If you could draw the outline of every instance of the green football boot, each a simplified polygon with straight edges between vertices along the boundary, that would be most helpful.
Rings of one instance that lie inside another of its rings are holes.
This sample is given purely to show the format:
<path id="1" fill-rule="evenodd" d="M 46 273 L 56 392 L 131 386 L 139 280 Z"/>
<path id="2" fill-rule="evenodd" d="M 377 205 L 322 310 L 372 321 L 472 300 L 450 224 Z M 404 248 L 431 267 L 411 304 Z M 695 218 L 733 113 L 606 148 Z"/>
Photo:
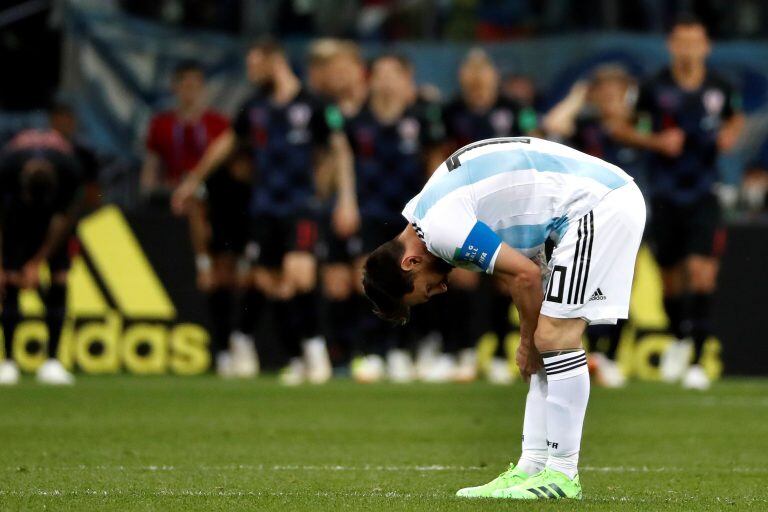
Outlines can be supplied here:
<path id="1" fill-rule="evenodd" d="M 573 479 L 569 479 L 564 473 L 547 468 L 513 487 L 496 490 L 490 497 L 497 498 L 527 500 L 546 499 L 582 499 L 582 492 L 578 473 Z"/>
<path id="2" fill-rule="evenodd" d="M 506 471 L 505 471 L 489 483 L 479 486 L 460 489 L 456 494 L 457 497 L 474 498 L 491 498 L 494 491 L 505 489 L 520 484 L 530 476 L 512 463 L 510 463 Z"/>

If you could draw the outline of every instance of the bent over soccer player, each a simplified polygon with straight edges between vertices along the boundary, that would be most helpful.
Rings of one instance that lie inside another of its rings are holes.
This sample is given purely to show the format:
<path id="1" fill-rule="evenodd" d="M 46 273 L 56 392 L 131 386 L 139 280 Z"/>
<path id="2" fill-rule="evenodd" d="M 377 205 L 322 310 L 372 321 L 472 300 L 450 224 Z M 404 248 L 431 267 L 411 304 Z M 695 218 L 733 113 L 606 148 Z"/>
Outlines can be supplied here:
<path id="1" fill-rule="evenodd" d="M 486 485 L 461 489 L 457 496 L 519 499 L 582 498 L 577 466 L 583 422 L 589 397 L 590 382 L 581 337 L 587 324 L 613 323 L 627 317 L 635 260 L 645 222 L 644 198 L 630 176 L 616 166 L 556 143 L 532 138 L 487 139 L 461 148 L 439 167 L 420 193 L 406 205 L 403 214 L 410 224 L 398 236 L 376 249 L 365 262 L 364 289 L 379 316 L 401 324 L 409 319 L 409 308 L 447 290 L 447 276 L 454 266 L 496 275 L 505 281 L 521 316 L 521 343 L 515 358 L 523 376 L 530 381 L 523 427 L 522 453 L 519 461 Z M 551 238 L 556 243 L 542 282 L 541 256 L 546 239 Z"/>

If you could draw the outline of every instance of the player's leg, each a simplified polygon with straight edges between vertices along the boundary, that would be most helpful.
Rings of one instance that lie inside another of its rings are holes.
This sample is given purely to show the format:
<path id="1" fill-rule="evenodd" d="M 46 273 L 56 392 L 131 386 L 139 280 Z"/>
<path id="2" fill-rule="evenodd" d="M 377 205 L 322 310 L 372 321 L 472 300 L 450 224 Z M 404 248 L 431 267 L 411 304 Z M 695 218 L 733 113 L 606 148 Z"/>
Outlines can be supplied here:
<path id="1" fill-rule="evenodd" d="M 588 323 L 615 323 L 616 319 L 627 318 L 636 258 L 645 223 L 645 205 L 638 187 L 631 183 L 610 193 L 589 213 L 569 226 L 554 251 L 549 263 L 551 271 L 533 343 L 541 354 L 546 376 L 546 432 L 547 460 L 545 469 L 514 488 L 494 492 L 493 496 L 516 499 L 581 498 L 581 488 L 578 475 L 578 464 L 583 424 L 590 393 L 590 385 L 586 356 L 580 340 Z M 540 438 L 535 449 L 541 449 Z"/>
<path id="2" fill-rule="evenodd" d="M 211 275 L 207 281 L 207 293 L 212 339 L 211 349 L 216 371 L 219 376 L 226 377 L 234 376 L 233 369 L 233 361 L 230 350 L 230 338 L 233 328 L 233 319 L 235 272 L 235 263 L 233 255 L 225 253 L 217 253 L 213 252 L 211 258 L 211 269 L 207 272 Z"/>
<path id="3" fill-rule="evenodd" d="M 57 357 L 59 344 L 66 315 L 66 296 L 68 272 L 70 261 L 67 247 L 63 247 L 55 252 L 49 260 L 49 266 L 51 274 L 51 282 L 47 289 L 41 290 L 46 309 L 45 321 L 48 329 L 48 358 L 37 371 L 37 378 L 41 383 L 56 385 L 70 385 L 74 383 L 74 376 L 65 369 Z"/>
<path id="4" fill-rule="evenodd" d="M 724 238 L 719 228 L 720 218 L 720 209 L 716 198 L 710 195 L 692 208 L 689 254 L 685 260 L 685 267 L 689 297 L 689 321 L 693 346 L 692 366 L 688 369 L 683 377 L 683 385 L 688 388 L 704 390 L 709 387 L 710 381 L 701 364 L 701 360 L 704 344 L 712 334 L 711 309 L 712 298 L 716 289 L 717 277 L 719 269 L 719 257 L 724 247 Z"/>
<path id="5" fill-rule="evenodd" d="M 657 199 L 652 202 L 651 211 L 650 231 L 653 253 L 660 268 L 662 281 L 663 306 L 668 319 L 668 328 L 674 339 L 661 356 L 660 365 L 660 373 L 663 381 L 672 382 L 680 379 L 689 363 L 691 347 L 689 313 L 686 285 L 686 275 L 684 263 L 689 229 L 687 221 L 688 212 L 674 204 L 663 200 Z"/>
<path id="6" fill-rule="evenodd" d="M 324 383 L 332 376 L 332 369 L 325 339 L 321 333 L 319 318 L 320 308 L 317 286 L 318 268 L 316 254 L 316 246 L 318 239 L 318 223 L 312 218 L 301 218 L 292 225 L 294 237 L 291 241 L 291 250 L 285 254 L 282 264 L 282 276 L 293 288 L 294 294 L 291 300 L 294 312 L 294 317 L 291 327 L 295 332 L 294 336 L 300 340 L 307 369 L 307 379 L 312 383 Z"/>
<path id="7" fill-rule="evenodd" d="M 342 359 L 349 361 L 357 355 L 355 344 L 359 342 L 356 330 L 358 323 L 358 316 L 356 310 L 353 261 L 356 255 L 360 253 L 360 240 L 357 235 L 343 239 L 337 236 L 331 225 L 330 219 L 326 219 L 322 247 L 321 286 L 322 290 L 323 322 L 323 331 L 329 346 L 333 346 Z"/>
<path id="8" fill-rule="evenodd" d="M 19 291 L 18 282 L 20 278 L 18 271 L 8 267 L 4 260 L 2 282 L 0 286 L 0 296 L 2 300 L 2 312 L 0 312 L 0 322 L 3 331 L 5 359 L 0 364 L 0 385 L 13 385 L 18 382 L 20 375 L 18 367 L 14 360 L 13 347 L 13 340 L 16 329 L 21 319 L 19 305 Z"/>

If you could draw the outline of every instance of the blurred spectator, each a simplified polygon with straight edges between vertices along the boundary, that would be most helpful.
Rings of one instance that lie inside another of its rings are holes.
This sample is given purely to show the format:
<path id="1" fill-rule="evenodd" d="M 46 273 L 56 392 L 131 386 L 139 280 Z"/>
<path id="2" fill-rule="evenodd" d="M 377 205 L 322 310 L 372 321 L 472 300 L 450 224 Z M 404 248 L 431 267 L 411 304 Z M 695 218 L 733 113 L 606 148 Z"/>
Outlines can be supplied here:
<path id="1" fill-rule="evenodd" d="M 536 115 L 532 108 L 522 106 L 501 94 L 499 72 L 487 54 L 479 49 L 473 49 L 466 57 L 459 70 L 460 94 L 443 108 L 443 122 L 445 126 L 448 153 L 472 142 L 488 138 L 526 135 L 536 129 L 537 122 Z M 451 375 L 460 380 L 473 380 L 476 375 L 475 343 L 479 335 L 479 326 L 463 319 L 479 317 L 479 311 L 467 315 L 467 308 L 478 307 L 479 274 L 457 268 L 451 275 L 451 285 L 448 292 L 437 298 L 448 312 L 445 316 L 441 331 L 447 354 L 435 367 L 434 376 Z M 498 348 L 490 374 L 491 379 L 500 382 L 508 382 L 511 378 L 504 352 L 504 340 L 510 329 L 509 320 L 510 299 L 505 292 L 496 288 L 491 300 L 490 312 L 492 328 L 499 339 Z"/>
<path id="2" fill-rule="evenodd" d="M 416 377 L 410 350 L 416 335 L 413 325 L 397 329 L 373 315 L 362 291 L 362 267 L 368 253 L 401 231 L 403 223 L 401 212 L 404 204 L 421 189 L 436 158 L 443 160 L 438 141 L 430 137 L 438 132 L 429 126 L 440 119 L 429 120 L 413 99 L 415 87 L 411 62 L 399 55 L 385 54 L 376 58 L 371 65 L 370 94 L 368 102 L 347 123 L 347 133 L 355 158 L 356 184 L 362 224 L 355 243 L 349 244 L 337 239 L 332 241 L 329 259 L 336 264 L 353 264 L 348 290 L 339 290 L 339 283 L 326 282 L 328 286 L 345 293 L 333 296 L 337 330 L 350 329 L 349 322 L 358 320 L 353 336 L 355 356 L 365 355 L 352 364 L 352 373 L 357 380 L 367 382 L 382 379 L 385 369 L 390 381 L 407 382 Z M 352 307 L 357 307 L 359 313 L 353 321 L 348 313 Z"/>
<path id="3" fill-rule="evenodd" d="M 166 204 L 170 193 L 199 162 L 206 150 L 229 126 L 229 121 L 221 114 L 207 107 L 205 100 L 205 75 L 201 66 L 193 62 L 182 62 L 173 72 L 172 85 L 175 101 L 174 108 L 156 114 L 150 121 L 146 143 L 146 152 L 140 178 L 141 193 L 147 200 Z M 187 211 L 191 240 L 196 259 L 197 283 L 201 290 L 208 292 L 213 286 L 213 267 L 209 251 L 210 228 L 206 216 L 204 200 L 199 195 L 190 201 Z M 214 335 L 213 354 L 215 358 L 222 359 L 226 344 Z"/>
<path id="4" fill-rule="evenodd" d="M 18 366 L 13 361 L 13 346 L 14 332 L 21 319 L 19 296 L 21 289 L 36 289 L 40 291 L 45 305 L 45 320 L 48 331 L 47 361 L 37 370 L 37 379 L 48 384 L 62 385 L 73 384 L 74 378 L 56 358 L 65 316 L 68 271 L 70 267 L 70 236 L 81 209 L 80 189 L 82 184 L 81 170 L 70 143 L 55 131 L 26 130 L 17 135 L 0 155 L 0 233 L 2 240 L 2 266 L 0 270 L 0 294 L 2 298 L 2 324 L 6 358 L 0 365 L 0 384 L 15 384 L 19 378 Z M 40 288 L 41 266 L 47 263 L 50 273 L 50 285 Z"/>
<path id="5" fill-rule="evenodd" d="M 704 343 L 711 333 L 710 310 L 723 243 L 719 243 L 720 207 L 712 189 L 718 178 L 717 157 L 734 147 L 744 124 L 738 96 L 728 83 L 706 67 L 706 61 L 711 49 L 705 26 L 696 18 L 684 15 L 671 28 L 667 42 L 672 64 L 644 84 L 640 91 L 637 104 L 640 130 L 617 122 L 613 133 L 622 141 L 651 151 L 651 216 L 650 231 L 657 260 L 662 269 L 665 310 L 675 337 L 680 340 L 692 340 L 694 365 L 689 368 L 691 341 L 681 341 L 672 345 L 662 359 L 661 370 L 664 380 L 673 381 L 683 377 L 683 386 L 706 390 L 710 381 L 699 363 Z"/>
<path id="6" fill-rule="evenodd" d="M 501 94 L 508 99 L 514 101 L 522 107 L 529 108 L 537 110 L 538 98 L 536 87 L 532 78 L 528 76 L 516 74 L 508 74 L 504 76 L 501 87 Z"/>
<path id="7" fill-rule="evenodd" d="M 271 299 L 278 336 L 289 358 L 289 363 L 282 375 L 282 382 L 289 386 L 306 381 L 323 383 L 332 376 L 325 340 L 320 335 L 317 284 L 318 205 L 314 174 L 316 163 L 328 158 L 336 171 L 336 199 L 332 216 L 333 229 L 344 239 L 355 232 L 359 224 L 351 156 L 343 131 L 343 119 L 338 109 L 321 101 L 304 88 L 292 69 L 284 50 L 273 42 L 266 41 L 252 47 L 246 57 L 249 80 L 258 88 L 241 107 L 232 129 L 225 131 L 207 151 L 193 172 L 189 173 L 174 193 L 173 204 L 175 212 L 183 212 L 201 184 L 233 153 L 240 142 L 249 148 L 256 166 L 254 191 L 251 200 L 251 210 L 256 261 L 253 276 L 258 288 Z"/>
<path id="8" fill-rule="evenodd" d="M 78 136 L 79 125 L 76 113 L 70 105 L 63 103 L 57 103 L 49 110 L 49 123 L 51 128 L 57 132 L 69 142 L 80 165 L 85 189 L 85 206 L 89 209 L 93 209 L 101 205 L 100 167 L 100 163 L 95 152 L 80 140 Z"/>

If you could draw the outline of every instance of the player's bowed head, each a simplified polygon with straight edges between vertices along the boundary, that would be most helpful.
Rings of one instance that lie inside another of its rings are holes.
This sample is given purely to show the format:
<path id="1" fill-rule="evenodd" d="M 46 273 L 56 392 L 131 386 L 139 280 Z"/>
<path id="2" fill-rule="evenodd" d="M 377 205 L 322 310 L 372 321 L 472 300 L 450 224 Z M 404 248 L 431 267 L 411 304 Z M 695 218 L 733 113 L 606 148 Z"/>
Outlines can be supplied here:
<path id="1" fill-rule="evenodd" d="M 381 245 L 370 254 L 364 265 L 363 285 L 366 296 L 373 303 L 375 315 L 394 324 L 403 325 L 410 319 L 410 306 L 427 302 L 431 297 L 447 291 L 448 276 L 453 266 L 430 253 L 415 231 L 408 225 L 397 237 Z"/>

